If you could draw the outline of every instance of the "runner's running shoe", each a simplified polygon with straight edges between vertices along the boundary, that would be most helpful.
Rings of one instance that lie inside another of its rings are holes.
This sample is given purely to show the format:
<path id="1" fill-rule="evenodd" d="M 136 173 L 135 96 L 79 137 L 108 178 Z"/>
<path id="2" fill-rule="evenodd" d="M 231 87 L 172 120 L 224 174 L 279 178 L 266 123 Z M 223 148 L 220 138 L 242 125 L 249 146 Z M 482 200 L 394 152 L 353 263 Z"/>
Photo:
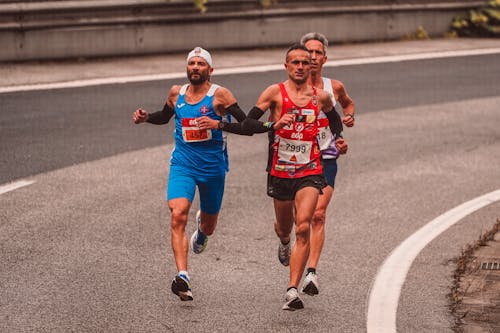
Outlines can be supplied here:
<path id="1" fill-rule="evenodd" d="M 317 276 L 314 272 L 310 272 L 305 276 L 301 290 L 301 292 L 306 294 L 312 296 L 319 294 L 319 286 Z"/>
<path id="2" fill-rule="evenodd" d="M 179 297 L 181 301 L 189 301 L 193 300 L 193 294 L 192 296 L 191 286 L 187 277 L 182 275 L 176 275 L 172 282 L 171 289 L 173 293 Z"/>
<path id="3" fill-rule="evenodd" d="M 285 245 L 280 242 L 278 252 L 278 257 L 281 264 L 285 266 L 289 266 L 290 257 L 291 251 L 291 241 L 289 241 L 289 243 Z"/>
<path id="4" fill-rule="evenodd" d="M 196 214 L 197 228 L 197 229 L 192 235 L 190 241 L 190 246 L 192 250 L 195 254 L 199 254 L 204 251 L 207 245 L 208 241 L 208 237 L 200 231 L 201 218 L 200 214 L 201 214 L 199 209 Z"/>
<path id="5" fill-rule="evenodd" d="M 304 308 L 304 305 L 302 301 L 299 296 L 296 288 L 292 288 L 287 291 L 285 298 L 286 302 L 282 308 L 284 310 L 293 311 Z"/>

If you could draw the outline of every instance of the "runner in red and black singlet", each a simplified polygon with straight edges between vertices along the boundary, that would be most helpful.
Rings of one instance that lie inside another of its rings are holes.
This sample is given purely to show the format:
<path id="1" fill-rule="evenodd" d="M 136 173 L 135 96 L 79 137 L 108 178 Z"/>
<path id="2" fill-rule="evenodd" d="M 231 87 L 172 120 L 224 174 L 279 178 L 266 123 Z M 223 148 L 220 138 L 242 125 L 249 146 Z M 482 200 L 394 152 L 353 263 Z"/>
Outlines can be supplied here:
<path id="1" fill-rule="evenodd" d="M 303 46 L 296 44 L 287 51 L 285 66 L 289 79 L 282 83 L 272 85 L 266 88 L 242 124 L 242 133 L 256 133 L 268 130 L 271 143 L 269 153 L 267 194 L 273 198 L 276 217 L 274 228 L 277 235 L 280 239 L 278 254 L 279 261 L 286 266 L 290 265 L 290 280 L 285 297 L 284 310 L 296 310 L 305 307 L 298 294 L 297 288 L 304 270 L 309 251 L 309 231 L 312 218 L 319 195 L 326 184 L 320 161 L 320 152 L 317 140 L 318 128 L 317 118 L 320 110 L 324 111 L 330 122 L 333 106 L 332 100 L 326 91 L 314 89 L 307 83 L 311 67 L 311 57 L 309 51 Z M 256 124 L 256 122 L 269 109 L 271 113 L 268 122 Z M 292 252 L 291 233 L 295 224 L 295 241 Z"/>
<path id="2" fill-rule="evenodd" d="M 316 89 L 313 89 L 313 95 L 309 102 L 303 107 L 296 105 L 289 96 L 283 83 L 279 83 L 282 99 L 282 104 L 280 117 L 285 114 L 291 114 L 295 116 L 295 120 L 291 126 L 287 126 L 274 132 L 274 141 L 272 145 L 273 150 L 272 163 L 270 173 L 273 176 L 281 178 L 301 178 L 305 176 L 316 175 L 320 175 L 322 172 L 320 161 L 320 152 L 317 141 L 318 128 L 316 120 L 319 113 L 318 106 Z"/>

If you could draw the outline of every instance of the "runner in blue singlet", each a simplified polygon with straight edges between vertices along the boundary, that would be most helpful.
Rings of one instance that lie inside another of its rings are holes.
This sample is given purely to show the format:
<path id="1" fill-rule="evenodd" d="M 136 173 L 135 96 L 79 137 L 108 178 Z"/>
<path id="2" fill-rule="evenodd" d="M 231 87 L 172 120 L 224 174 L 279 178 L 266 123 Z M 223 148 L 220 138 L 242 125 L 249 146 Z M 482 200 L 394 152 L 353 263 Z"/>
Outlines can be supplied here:
<path id="1" fill-rule="evenodd" d="M 220 86 L 212 84 L 205 97 L 198 102 L 193 104 L 186 101 L 186 93 L 189 83 L 181 87 L 175 107 L 175 139 L 176 145 L 172 153 L 167 196 L 168 201 L 179 198 L 187 198 L 191 203 L 195 194 L 195 186 L 198 186 L 200 194 L 200 208 L 202 212 L 209 214 L 217 214 L 221 206 L 224 187 L 225 174 L 228 169 L 228 160 L 225 134 L 221 131 L 208 129 L 201 130 L 198 126 L 197 119 L 203 116 L 219 121 L 223 120 L 222 116 L 217 114 L 213 107 L 214 94 Z M 225 118 L 230 121 L 229 113 Z"/>
<path id="2" fill-rule="evenodd" d="M 183 301 L 192 300 L 193 296 L 188 273 L 188 242 L 185 231 L 190 208 L 197 188 L 199 192 L 200 208 L 196 215 L 198 227 L 190 238 L 189 246 L 196 255 L 205 249 L 209 237 L 215 231 L 224 191 L 225 174 L 228 170 L 228 161 L 226 137 L 222 130 L 240 134 L 241 126 L 231 127 L 231 117 L 234 116 L 240 123 L 246 118 L 245 114 L 239 107 L 233 94 L 227 89 L 210 82 L 210 77 L 213 71 L 211 53 L 197 46 L 187 56 L 187 76 L 189 83 L 182 86 L 175 85 L 171 88 L 164 109 L 150 114 L 142 109 L 137 109 L 133 115 L 133 121 L 137 124 L 145 122 L 159 125 L 167 123 L 175 115 L 175 146 L 171 156 L 167 195 L 168 204 L 171 212 L 171 241 L 178 272 L 172 281 L 171 290 Z"/>

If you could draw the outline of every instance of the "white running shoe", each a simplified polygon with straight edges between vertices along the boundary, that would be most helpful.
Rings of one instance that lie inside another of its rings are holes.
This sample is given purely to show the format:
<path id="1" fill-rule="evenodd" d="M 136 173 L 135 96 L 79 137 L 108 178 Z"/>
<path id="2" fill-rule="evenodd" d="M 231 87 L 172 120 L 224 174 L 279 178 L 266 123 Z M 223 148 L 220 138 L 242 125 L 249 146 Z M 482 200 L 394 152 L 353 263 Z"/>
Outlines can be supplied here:
<path id="1" fill-rule="evenodd" d="M 318 279 L 316 274 L 312 272 L 310 272 L 305 276 L 301 290 L 301 293 L 304 293 L 308 295 L 313 296 L 319 294 L 319 288 Z"/>
<path id="2" fill-rule="evenodd" d="M 282 309 L 284 310 L 293 311 L 304 308 L 304 305 L 298 294 L 297 289 L 293 288 L 292 288 L 287 291 L 287 292 L 285 296 L 286 303 L 283 305 Z"/>
<path id="3" fill-rule="evenodd" d="M 199 233 L 201 221 L 200 210 L 198 210 L 196 214 L 197 227 L 196 231 L 192 234 L 190 241 L 190 246 L 192 250 L 195 254 L 199 254 L 203 252 L 204 251 L 206 247 L 208 242 L 208 238 L 206 235 L 202 235 Z"/>
<path id="4" fill-rule="evenodd" d="M 285 266 L 289 266 L 291 250 L 291 241 L 287 244 L 286 245 L 281 243 L 281 240 L 279 245 L 278 252 L 278 257 L 281 264 Z"/>

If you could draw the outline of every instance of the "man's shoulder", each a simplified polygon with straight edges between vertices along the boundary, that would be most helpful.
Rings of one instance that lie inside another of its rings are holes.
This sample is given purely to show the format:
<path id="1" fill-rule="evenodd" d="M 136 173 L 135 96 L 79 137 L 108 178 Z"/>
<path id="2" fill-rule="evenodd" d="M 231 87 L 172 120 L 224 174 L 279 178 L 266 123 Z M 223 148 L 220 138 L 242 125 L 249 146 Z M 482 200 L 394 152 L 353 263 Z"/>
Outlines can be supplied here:
<path id="1" fill-rule="evenodd" d="M 178 95 L 180 91 L 183 86 L 184 85 L 173 85 L 170 89 L 169 93 L 170 95 L 175 94 L 173 95 Z"/>
<path id="2" fill-rule="evenodd" d="M 325 90 L 318 88 L 316 88 L 316 93 L 319 99 L 319 100 L 323 101 L 329 99 L 331 99 L 331 97 L 330 93 Z"/>
<path id="3" fill-rule="evenodd" d="M 330 80 L 332 83 L 333 84 L 343 84 L 340 80 L 330 77 L 324 77 L 323 75 L 322 79 L 326 80 Z"/>
<path id="4" fill-rule="evenodd" d="M 342 88 L 344 85 L 342 81 L 335 79 L 330 79 L 332 83 L 332 87 L 335 88 Z"/>
<path id="5" fill-rule="evenodd" d="M 212 83 L 211 89 L 215 89 L 214 93 L 214 97 L 219 99 L 220 98 L 224 99 L 229 98 L 233 96 L 233 93 L 227 88 L 218 84 Z"/>
<path id="6" fill-rule="evenodd" d="M 231 92 L 230 89 L 229 89 L 226 87 L 216 83 L 212 83 L 212 85 L 211 87 L 216 89 L 215 92 L 217 94 Z"/>
<path id="7" fill-rule="evenodd" d="M 285 82 L 280 82 L 272 84 L 267 87 L 267 90 L 278 92 L 281 91 L 281 90 L 280 86 L 285 84 Z"/>
<path id="8" fill-rule="evenodd" d="M 281 91 L 280 87 L 280 83 L 274 83 L 276 84 L 272 84 L 265 88 L 265 89 L 262 94 L 265 95 L 271 96 L 272 95 L 278 95 Z"/>

